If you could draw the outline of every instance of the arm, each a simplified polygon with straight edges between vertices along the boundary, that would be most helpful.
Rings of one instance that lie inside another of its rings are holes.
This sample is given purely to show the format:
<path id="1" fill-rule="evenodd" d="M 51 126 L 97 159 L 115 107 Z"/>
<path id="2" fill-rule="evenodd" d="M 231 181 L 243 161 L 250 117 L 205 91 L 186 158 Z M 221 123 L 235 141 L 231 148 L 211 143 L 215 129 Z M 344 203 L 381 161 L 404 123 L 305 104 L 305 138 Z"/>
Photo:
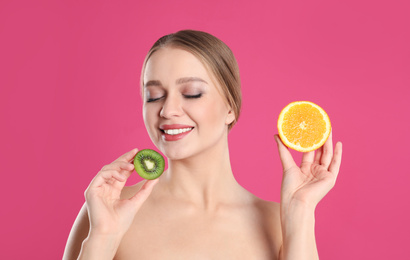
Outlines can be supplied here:
<path id="1" fill-rule="evenodd" d="M 63 260 L 86 259 L 112 259 L 118 247 L 119 242 L 121 239 L 121 237 L 116 238 L 115 236 L 110 237 L 102 235 L 98 236 L 91 234 L 90 230 L 90 226 L 86 203 L 84 203 L 74 223 L 68 238 L 63 257 Z"/>
<path id="2" fill-rule="evenodd" d="M 342 144 L 337 142 L 333 155 L 332 135 L 330 135 L 324 146 L 320 148 L 315 152 L 304 153 L 302 157 L 302 162 L 300 167 L 297 166 L 288 150 L 283 144 L 278 136 L 274 136 L 278 145 L 279 153 L 283 168 L 283 176 L 281 192 L 281 221 L 283 242 L 280 259 L 289 260 L 297 259 L 298 260 L 307 259 L 311 260 L 319 258 L 317 250 L 314 229 L 315 221 L 314 212 L 316 207 L 319 202 L 330 190 L 334 185 L 340 168 L 342 152 Z"/>
<path id="3" fill-rule="evenodd" d="M 113 237 L 111 241 L 107 238 L 100 237 L 92 238 L 94 239 L 89 238 L 89 230 L 90 228 L 86 202 L 81 209 L 74 223 L 69 236 L 67 242 L 65 249 L 63 258 L 64 260 L 81 259 L 104 259 L 104 256 L 115 254 L 119 242 L 115 242 L 115 237 Z M 101 249 L 107 249 L 104 251 Z M 93 255 L 94 253 L 99 255 Z"/>
<path id="4" fill-rule="evenodd" d="M 123 236 L 129 228 L 138 210 L 148 197 L 158 180 L 146 181 L 139 191 L 132 197 L 128 199 L 121 199 L 120 195 L 127 179 L 131 174 L 134 168 L 132 161 L 138 149 L 134 149 L 120 157 L 112 163 L 103 167 L 102 169 L 91 182 L 85 193 L 86 202 L 80 212 L 74 224 L 69 236 L 65 250 L 63 260 L 80 259 L 113 259 Z"/>
<path id="5" fill-rule="evenodd" d="M 319 259 L 316 244 L 314 228 L 315 223 L 314 210 L 311 208 L 304 205 L 294 205 L 287 210 L 281 208 L 281 221 L 283 242 L 282 249 L 282 255 L 280 259 L 286 260 L 291 259 Z"/>
<path id="6" fill-rule="evenodd" d="M 85 202 L 79 213 L 73 225 L 68 238 L 65 249 L 63 257 L 64 260 L 78 259 L 77 258 L 79 255 L 81 249 L 82 243 L 88 235 L 89 231 L 89 223 L 86 205 Z"/>

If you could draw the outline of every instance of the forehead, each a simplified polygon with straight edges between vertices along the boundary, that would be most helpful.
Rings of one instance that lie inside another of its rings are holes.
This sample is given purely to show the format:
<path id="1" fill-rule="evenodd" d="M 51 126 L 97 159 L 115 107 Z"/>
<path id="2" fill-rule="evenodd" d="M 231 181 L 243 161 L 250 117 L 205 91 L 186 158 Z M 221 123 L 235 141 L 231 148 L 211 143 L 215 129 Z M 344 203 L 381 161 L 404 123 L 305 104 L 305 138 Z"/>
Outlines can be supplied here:
<path id="1" fill-rule="evenodd" d="M 144 73 L 143 84 L 150 80 L 162 80 L 160 81 L 174 80 L 178 78 L 191 77 L 198 77 L 203 79 L 208 82 L 212 81 L 211 77 L 208 71 L 202 62 L 195 56 L 191 53 L 182 49 L 177 48 L 165 47 L 158 50 L 154 52 L 147 62 Z"/>

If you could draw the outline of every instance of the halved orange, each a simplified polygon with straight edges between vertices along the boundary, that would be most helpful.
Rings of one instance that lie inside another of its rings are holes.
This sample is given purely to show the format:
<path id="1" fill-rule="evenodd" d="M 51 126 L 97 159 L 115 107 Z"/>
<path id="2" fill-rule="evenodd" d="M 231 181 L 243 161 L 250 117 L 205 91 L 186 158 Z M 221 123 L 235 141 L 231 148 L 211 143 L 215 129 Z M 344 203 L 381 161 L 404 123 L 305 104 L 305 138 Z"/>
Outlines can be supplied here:
<path id="1" fill-rule="evenodd" d="M 279 135 L 283 143 L 290 148 L 302 152 L 307 152 L 315 150 L 322 146 L 325 143 L 329 136 L 331 131 L 331 125 L 330 120 L 326 112 L 321 107 L 314 103 L 307 101 L 296 101 L 287 105 L 281 112 L 278 119 L 278 127 Z"/>

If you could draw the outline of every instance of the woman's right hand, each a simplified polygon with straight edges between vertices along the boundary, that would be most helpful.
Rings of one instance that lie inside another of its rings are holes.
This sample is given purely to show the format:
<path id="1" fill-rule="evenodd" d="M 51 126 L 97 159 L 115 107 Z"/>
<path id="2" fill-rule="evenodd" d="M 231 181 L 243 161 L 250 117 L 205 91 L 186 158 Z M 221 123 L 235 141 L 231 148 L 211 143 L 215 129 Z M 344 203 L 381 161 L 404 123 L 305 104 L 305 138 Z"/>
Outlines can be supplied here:
<path id="1" fill-rule="evenodd" d="M 109 236 L 121 239 L 130 226 L 138 210 L 148 197 L 158 180 L 150 180 L 146 181 L 139 191 L 132 197 L 128 199 L 120 199 L 121 192 L 128 178 L 132 173 L 134 169 L 133 161 L 138 149 L 134 149 L 121 156 L 110 164 L 104 166 L 94 178 L 85 192 L 86 203 L 87 207 L 90 224 L 89 236 Z"/>

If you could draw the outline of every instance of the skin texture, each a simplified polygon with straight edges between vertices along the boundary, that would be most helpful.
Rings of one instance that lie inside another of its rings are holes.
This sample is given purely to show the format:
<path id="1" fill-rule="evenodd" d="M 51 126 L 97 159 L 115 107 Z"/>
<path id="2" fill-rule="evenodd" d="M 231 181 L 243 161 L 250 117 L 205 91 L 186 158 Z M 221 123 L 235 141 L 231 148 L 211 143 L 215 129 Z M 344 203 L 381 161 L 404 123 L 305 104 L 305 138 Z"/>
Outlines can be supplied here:
<path id="1" fill-rule="evenodd" d="M 231 170 L 227 138 L 229 125 L 235 116 L 220 93 L 220 88 L 201 62 L 194 56 L 184 50 L 166 47 L 155 52 L 148 62 L 144 74 L 143 116 L 147 130 L 153 142 L 168 159 L 168 169 L 157 180 L 141 182 L 129 187 L 124 187 L 125 181 L 132 172 L 132 160 L 138 149 L 130 151 L 102 169 L 93 180 L 85 193 L 86 201 L 74 224 L 66 246 L 64 259 L 153 259 L 318 259 L 314 234 L 314 209 L 322 197 L 333 187 L 339 170 L 341 158 L 341 144 L 337 144 L 334 156 L 331 137 L 319 151 L 304 154 L 301 167 L 297 167 L 289 151 L 275 135 L 284 171 L 281 204 L 261 200 L 241 187 L 236 181 Z M 164 125 L 181 124 L 194 128 L 189 134 L 177 141 L 167 141 L 160 128 Z M 202 94 L 197 98 L 188 97 Z"/>

